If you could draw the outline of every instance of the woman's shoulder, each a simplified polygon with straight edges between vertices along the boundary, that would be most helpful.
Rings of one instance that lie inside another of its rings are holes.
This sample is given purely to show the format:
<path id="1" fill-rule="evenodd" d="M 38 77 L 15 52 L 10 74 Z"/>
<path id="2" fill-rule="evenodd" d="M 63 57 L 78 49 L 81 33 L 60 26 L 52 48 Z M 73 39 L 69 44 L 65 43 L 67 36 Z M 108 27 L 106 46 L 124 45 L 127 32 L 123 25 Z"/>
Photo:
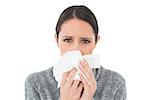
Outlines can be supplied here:
<path id="1" fill-rule="evenodd" d="M 27 77 L 25 81 L 25 83 L 35 84 L 44 84 L 46 80 L 47 81 L 55 81 L 53 76 L 52 69 L 53 71 L 53 67 L 50 67 L 49 69 L 37 72 L 32 73 L 29 75 Z M 42 83 L 42 82 L 43 82 L 44 83 Z"/>
<path id="2" fill-rule="evenodd" d="M 123 76 L 117 72 L 113 71 L 114 70 L 107 69 L 102 66 L 99 67 L 101 68 L 95 68 L 91 70 L 93 70 L 96 81 L 99 82 L 99 81 L 102 82 L 107 82 L 107 81 L 111 82 L 115 82 L 123 84 L 125 84 L 125 80 Z"/>
<path id="3" fill-rule="evenodd" d="M 99 98 L 99 93 L 103 92 L 104 95 L 105 93 L 105 97 L 107 96 L 111 98 L 115 98 L 115 100 L 125 100 L 126 96 L 126 87 L 125 80 L 122 75 L 116 72 L 109 69 L 107 69 L 101 66 L 102 67 L 93 69 L 94 73 L 97 83 L 97 90 L 96 94 Z"/>

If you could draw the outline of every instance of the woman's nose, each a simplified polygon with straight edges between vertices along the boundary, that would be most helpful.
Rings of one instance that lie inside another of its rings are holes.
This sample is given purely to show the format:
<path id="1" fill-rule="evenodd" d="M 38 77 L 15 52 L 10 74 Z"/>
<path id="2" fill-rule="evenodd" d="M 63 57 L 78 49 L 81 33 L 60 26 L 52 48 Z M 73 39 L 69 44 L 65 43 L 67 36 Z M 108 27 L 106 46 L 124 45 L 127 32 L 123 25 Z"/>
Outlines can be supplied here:
<path id="1" fill-rule="evenodd" d="M 80 44 L 78 43 L 74 43 L 73 45 L 72 43 L 71 50 L 80 50 Z"/>
<path id="2" fill-rule="evenodd" d="M 75 50 L 79 50 L 83 56 L 83 52 L 82 49 L 84 48 L 82 48 L 80 43 L 77 42 L 77 43 L 72 44 L 71 51 Z"/>

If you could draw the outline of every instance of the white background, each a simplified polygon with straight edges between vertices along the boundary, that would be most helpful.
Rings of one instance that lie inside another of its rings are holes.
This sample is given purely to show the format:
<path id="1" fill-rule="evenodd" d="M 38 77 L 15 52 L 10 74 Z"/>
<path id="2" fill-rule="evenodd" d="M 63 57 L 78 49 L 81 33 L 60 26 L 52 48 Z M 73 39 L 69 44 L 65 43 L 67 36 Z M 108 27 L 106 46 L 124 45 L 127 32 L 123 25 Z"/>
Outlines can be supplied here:
<path id="1" fill-rule="evenodd" d="M 31 0 L 1 0 L 0 3 L 0 100 L 24 100 L 24 82 L 27 76 L 31 73 L 44 70 L 49 68 L 53 62 L 59 58 L 59 50 L 56 44 L 54 37 L 57 20 L 61 12 L 67 7 L 76 4 L 83 4 L 89 7 L 95 14 L 98 20 L 99 24 L 101 39 L 98 44 L 94 52 L 95 53 L 100 55 L 102 65 L 106 68 L 113 70 L 121 74 L 126 80 L 128 100 L 150 100 L 149 94 L 150 86 L 150 82 L 149 78 L 150 74 L 150 44 L 149 46 L 150 38 L 150 5 L 149 0 L 94 0 Z"/>

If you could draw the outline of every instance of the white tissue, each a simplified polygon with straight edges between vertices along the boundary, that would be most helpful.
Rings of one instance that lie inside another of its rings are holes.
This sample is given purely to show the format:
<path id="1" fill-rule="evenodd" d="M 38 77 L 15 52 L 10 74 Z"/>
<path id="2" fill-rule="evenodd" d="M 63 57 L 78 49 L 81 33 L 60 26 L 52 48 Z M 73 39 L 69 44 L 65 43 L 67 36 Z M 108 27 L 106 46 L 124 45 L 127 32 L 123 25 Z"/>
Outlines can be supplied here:
<path id="1" fill-rule="evenodd" d="M 67 71 L 70 71 L 73 67 L 77 68 L 78 72 L 77 70 L 75 77 L 74 78 L 74 80 L 80 80 L 80 78 L 79 74 L 80 72 L 87 81 L 88 81 L 84 74 L 82 73 L 81 72 L 78 68 L 79 65 L 81 60 L 84 58 L 88 63 L 88 65 L 92 68 L 98 68 L 100 65 L 100 60 L 98 55 L 84 55 L 82 56 L 81 52 L 77 50 L 73 51 L 69 51 L 62 55 L 61 59 L 57 62 L 53 64 L 54 68 L 53 66 L 53 74 L 55 77 L 55 78 L 58 82 L 58 87 L 60 87 L 60 83 L 62 76 L 63 73 Z"/>

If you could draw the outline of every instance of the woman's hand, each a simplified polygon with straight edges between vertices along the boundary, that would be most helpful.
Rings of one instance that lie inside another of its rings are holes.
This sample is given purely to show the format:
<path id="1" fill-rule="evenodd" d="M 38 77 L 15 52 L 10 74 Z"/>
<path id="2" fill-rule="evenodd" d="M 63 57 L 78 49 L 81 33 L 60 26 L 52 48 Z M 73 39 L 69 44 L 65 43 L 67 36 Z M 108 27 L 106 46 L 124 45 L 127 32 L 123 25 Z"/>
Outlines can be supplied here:
<path id="1" fill-rule="evenodd" d="M 82 61 L 80 63 L 81 67 L 80 65 L 79 68 L 83 74 L 84 74 L 87 79 L 87 80 L 84 78 L 82 74 L 80 74 L 81 80 L 83 84 L 84 89 L 82 94 L 80 100 L 92 100 L 94 95 L 97 88 L 97 84 L 93 74 L 92 70 L 89 66 L 86 60 Z M 88 83 L 87 81 L 88 79 Z"/>
<path id="2" fill-rule="evenodd" d="M 71 71 L 67 72 L 64 73 L 61 81 L 60 90 L 60 99 L 63 100 L 80 100 L 81 93 L 83 88 L 83 84 L 81 84 L 81 81 L 77 80 L 74 81 L 74 78 L 77 71 L 76 68 L 73 68 Z"/>

